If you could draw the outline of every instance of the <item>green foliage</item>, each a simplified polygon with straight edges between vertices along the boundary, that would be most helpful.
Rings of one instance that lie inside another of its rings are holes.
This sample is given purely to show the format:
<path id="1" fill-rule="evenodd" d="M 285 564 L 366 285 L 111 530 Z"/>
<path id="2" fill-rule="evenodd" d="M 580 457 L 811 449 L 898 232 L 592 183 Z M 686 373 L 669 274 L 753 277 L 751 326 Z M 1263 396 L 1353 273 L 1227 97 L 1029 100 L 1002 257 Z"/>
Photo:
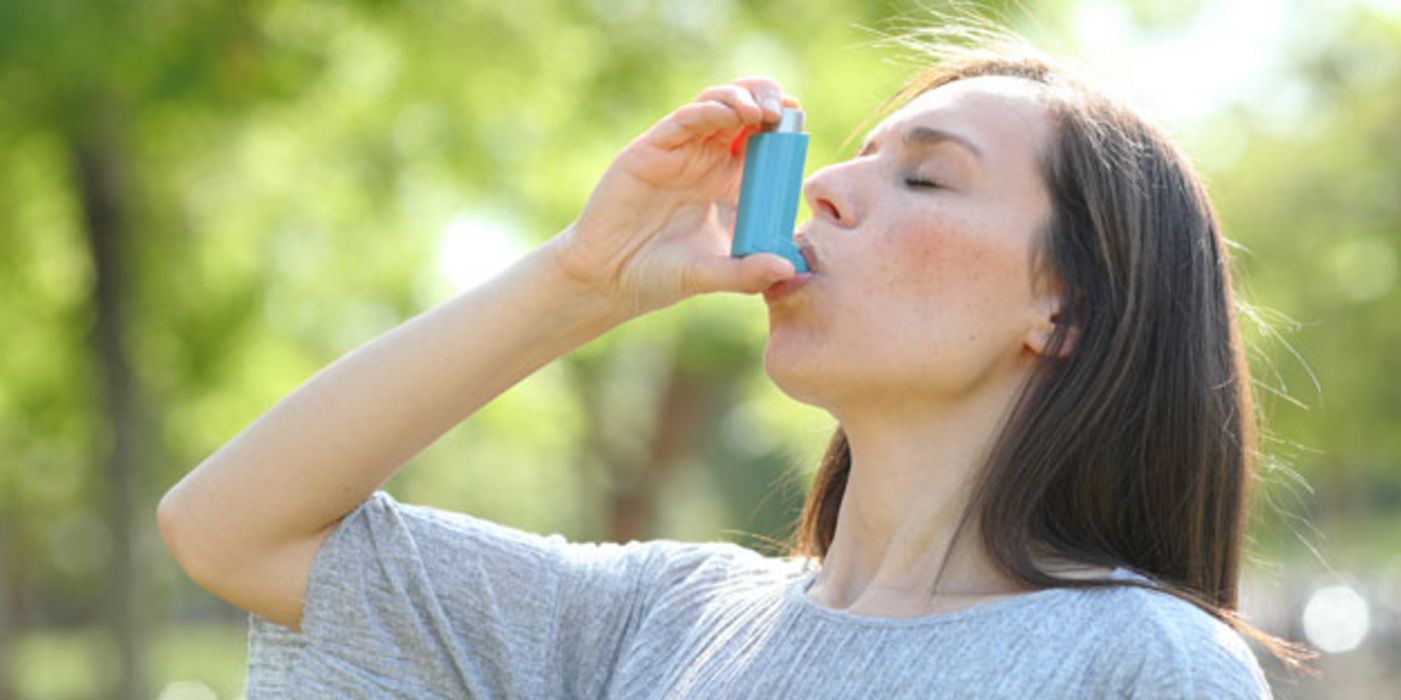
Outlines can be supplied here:
<path id="1" fill-rule="evenodd" d="M 1215 174 L 1213 191 L 1227 232 L 1246 248 L 1236 254 L 1240 281 L 1259 318 L 1242 324 L 1258 350 L 1255 366 L 1261 402 L 1268 420 L 1265 448 L 1294 466 L 1320 493 L 1303 515 L 1313 515 L 1325 529 L 1365 527 L 1372 515 L 1401 511 L 1401 435 L 1394 427 L 1401 410 L 1401 389 L 1387 379 L 1401 370 L 1401 290 L 1397 287 L 1401 201 L 1395 196 L 1401 169 L 1393 155 L 1401 145 L 1401 101 L 1390 88 L 1401 73 L 1401 20 L 1357 9 L 1333 18 L 1333 29 L 1349 39 L 1292 54 L 1290 75 L 1281 85 L 1282 96 L 1269 103 L 1244 107 L 1219 117 L 1216 128 L 1241 138 L 1239 158 Z M 1364 566 L 1374 555 L 1334 545 L 1334 566 Z M 1293 540 L 1295 534 L 1283 528 L 1265 535 Z M 1265 478 L 1289 482 L 1289 476 L 1266 469 Z"/>
<path id="2" fill-rule="evenodd" d="M 10 338 L 0 359 L 0 573 L 25 614 L 19 625 L 71 625 L 99 620 L 109 536 L 100 518 L 105 496 L 97 466 L 111 443 L 90 346 L 92 280 L 71 147 L 100 133 L 119 146 L 132 241 L 123 254 L 127 310 L 122 337 L 152 411 L 156 448 L 140 486 L 149 506 L 184 473 L 326 363 L 445 298 L 496 264 L 479 243 L 494 229 L 519 249 L 539 244 L 571 221 L 613 154 L 642 129 L 707 85 L 758 72 L 775 76 L 805 104 L 813 139 L 808 172 L 851 154 L 846 139 L 907 75 L 862 30 L 915 5 L 807 0 L 704 2 L 628 0 L 409 3 L 308 1 L 132 3 L 111 1 L 0 3 L 0 239 L 0 311 Z M 1250 250 L 1238 255 L 1240 286 L 1305 361 L 1268 333 L 1244 324 L 1260 349 L 1255 359 L 1273 439 L 1265 445 L 1321 489 L 1313 517 L 1365 523 L 1370 513 L 1401 510 L 1401 392 L 1389 378 L 1401 371 L 1401 297 L 1397 294 L 1401 99 L 1392 88 L 1401 74 L 1398 19 L 1359 10 L 1332 16 L 1320 33 L 1349 39 L 1301 44 L 1280 79 L 1299 99 L 1219 113 L 1203 128 L 1239 157 L 1199 152 L 1229 235 Z M 828 416 L 784 397 L 763 375 L 764 309 L 754 298 L 714 296 L 631 323 L 533 376 L 430 447 L 389 483 L 402 498 L 574 538 L 604 538 L 610 498 L 630 475 L 617 467 L 645 455 L 656 436 L 652 417 L 671 377 L 704 386 L 696 434 L 663 489 L 654 534 L 686 538 L 785 536 L 832 425 Z M 32 634 L 9 655 L 22 695 L 73 698 L 102 692 L 71 668 L 103 655 L 101 640 Z M 159 621 L 238 616 L 183 580 L 151 535 L 141 545 Z M 199 644 L 156 644 L 157 678 L 177 667 L 231 690 L 227 667 L 186 658 L 206 647 L 224 655 L 236 645 L 218 632 Z M 1201 3 L 1139 2 L 1132 14 L 1147 27 L 1177 26 Z M 1076 3 L 1060 2 L 1025 23 L 1055 44 Z M 1297 525 L 1281 519 L 1257 534 L 1283 548 Z M 1007 3 L 989 3 L 991 14 L 1023 20 Z"/>

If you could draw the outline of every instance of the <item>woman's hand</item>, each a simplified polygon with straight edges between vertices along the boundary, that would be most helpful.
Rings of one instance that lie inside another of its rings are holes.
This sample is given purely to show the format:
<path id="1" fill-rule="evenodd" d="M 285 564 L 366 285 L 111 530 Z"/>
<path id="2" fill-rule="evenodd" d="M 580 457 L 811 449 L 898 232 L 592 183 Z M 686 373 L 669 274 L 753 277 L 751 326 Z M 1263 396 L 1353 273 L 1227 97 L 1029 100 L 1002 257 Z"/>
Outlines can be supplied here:
<path id="1" fill-rule="evenodd" d="M 748 78 L 705 89 L 694 101 L 675 110 L 625 147 L 608 168 L 577 219 L 553 241 L 566 275 L 613 301 L 626 318 L 669 306 L 694 294 L 721 291 L 755 293 L 796 274 L 792 263 L 780 256 L 763 252 L 738 259 L 729 257 L 742 170 L 745 137 L 765 123 L 778 121 L 781 105 L 798 106 L 797 100 L 784 94 L 776 82 L 766 78 Z"/>

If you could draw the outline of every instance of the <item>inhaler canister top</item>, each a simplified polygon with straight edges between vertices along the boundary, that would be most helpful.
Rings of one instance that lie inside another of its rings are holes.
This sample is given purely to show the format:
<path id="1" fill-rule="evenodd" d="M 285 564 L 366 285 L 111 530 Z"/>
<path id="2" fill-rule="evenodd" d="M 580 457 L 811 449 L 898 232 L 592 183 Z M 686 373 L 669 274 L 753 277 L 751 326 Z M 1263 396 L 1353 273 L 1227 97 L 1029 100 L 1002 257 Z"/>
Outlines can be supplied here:
<path id="1" fill-rule="evenodd" d="M 802 132 L 804 121 L 804 114 L 802 110 L 794 109 L 785 107 L 781 111 L 780 121 L 772 128 L 772 132 L 787 133 L 795 133 Z"/>

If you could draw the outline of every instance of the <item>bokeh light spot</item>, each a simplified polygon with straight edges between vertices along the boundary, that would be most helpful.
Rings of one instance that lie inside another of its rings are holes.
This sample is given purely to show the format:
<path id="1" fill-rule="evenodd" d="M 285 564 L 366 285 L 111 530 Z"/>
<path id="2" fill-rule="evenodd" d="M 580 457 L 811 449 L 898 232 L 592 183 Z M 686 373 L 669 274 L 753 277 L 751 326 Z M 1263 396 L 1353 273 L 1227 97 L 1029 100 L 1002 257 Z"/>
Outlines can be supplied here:
<path id="1" fill-rule="evenodd" d="M 440 238 L 438 250 L 438 270 L 441 277 L 458 290 L 474 287 L 502 271 L 525 255 L 527 250 L 515 234 L 516 228 L 508 218 L 489 212 L 475 211 L 455 217 L 446 227 Z"/>
<path id="2" fill-rule="evenodd" d="M 1357 648 L 1365 638 L 1370 628 L 1370 615 L 1366 601 L 1351 587 L 1344 585 L 1336 585 L 1320 589 L 1310 597 L 1303 614 L 1303 627 L 1309 642 L 1328 653 L 1343 653 Z"/>

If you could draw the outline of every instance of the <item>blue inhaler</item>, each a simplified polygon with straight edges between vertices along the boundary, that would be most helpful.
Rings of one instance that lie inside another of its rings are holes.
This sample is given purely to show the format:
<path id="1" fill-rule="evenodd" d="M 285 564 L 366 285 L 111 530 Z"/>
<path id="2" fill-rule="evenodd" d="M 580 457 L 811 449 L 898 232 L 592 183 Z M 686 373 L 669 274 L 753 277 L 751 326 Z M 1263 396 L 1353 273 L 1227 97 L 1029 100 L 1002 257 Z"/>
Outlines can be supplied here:
<path id="1" fill-rule="evenodd" d="M 776 253 L 792 262 L 799 273 L 809 271 L 806 261 L 793 241 L 793 231 L 801 188 L 808 138 L 803 131 L 803 111 L 784 107 L 779 121 L 748 137 L 731 253 L 731 257 L 742 257 L 759 252 Z"/>

